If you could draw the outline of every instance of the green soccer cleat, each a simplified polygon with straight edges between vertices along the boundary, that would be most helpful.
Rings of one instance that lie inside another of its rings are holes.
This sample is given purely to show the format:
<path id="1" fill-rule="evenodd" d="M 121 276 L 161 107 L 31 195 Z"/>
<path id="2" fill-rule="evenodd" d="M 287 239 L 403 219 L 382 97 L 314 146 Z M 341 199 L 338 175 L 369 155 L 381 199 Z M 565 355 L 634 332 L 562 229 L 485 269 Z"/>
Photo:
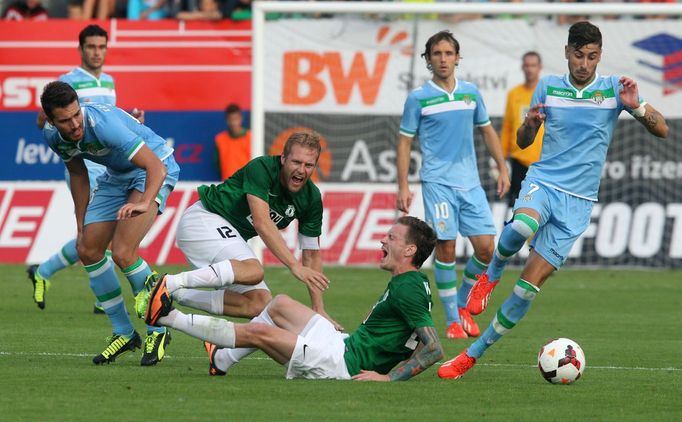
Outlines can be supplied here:
<path id="1" fill-rule="evenodd" d="M 138 318 L 143 318 L 146 309 L 148 305 L 152 290 L 157 283 L 159 279 L 159 274 L 155 271 L 148 276 L 142 289 L 135 297 L 135 308 L 136 314 Z"/>
<path id="2" fill-rule="evenodd" d="M 93 363 L 97 365 L 114 362 L 116 358 L 130 351 L 133 351 L 141 347 L 141 339 L 138 333 L 135 330 L 131 336 L 115 335 L 107 337 L 108 347 L 101 353 L 93 358 Z"/>
<path id="3" fill-rule="evenodd" d="M 144 351 L 140 364 L 143 366 L 151 366 L 155 365 L 163 359 L 165 355 L 165 348 L 171 341 L 171 333 L 166 329 L 163 333 L 159 332 L 154 332 L 147 334 Z"/>
<path id="4" fill-rule="evenodd" d="M 27 270 L 28 276 L 31 281 L 33 285 L 33 299 L 40 309 L 45 309 L 45 295 L 50 286 L 50 281 L 41 277 L 38 271 L 38 265 L 35 264 L 28 267 Z"/>

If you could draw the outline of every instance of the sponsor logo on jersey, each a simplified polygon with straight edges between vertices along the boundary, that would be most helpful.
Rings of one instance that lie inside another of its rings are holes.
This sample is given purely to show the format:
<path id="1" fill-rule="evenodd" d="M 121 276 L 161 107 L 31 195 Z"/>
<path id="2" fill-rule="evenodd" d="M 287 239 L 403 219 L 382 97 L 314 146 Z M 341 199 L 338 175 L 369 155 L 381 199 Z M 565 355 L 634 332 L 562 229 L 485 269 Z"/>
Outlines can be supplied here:
<path id="1" fill-rule="evenodd" d="M 295 214 L 295 208 L 292 204 L 288 205 L 286 210 L 285 211 L 285 215 L 288 217 L 293 218 Z"/>

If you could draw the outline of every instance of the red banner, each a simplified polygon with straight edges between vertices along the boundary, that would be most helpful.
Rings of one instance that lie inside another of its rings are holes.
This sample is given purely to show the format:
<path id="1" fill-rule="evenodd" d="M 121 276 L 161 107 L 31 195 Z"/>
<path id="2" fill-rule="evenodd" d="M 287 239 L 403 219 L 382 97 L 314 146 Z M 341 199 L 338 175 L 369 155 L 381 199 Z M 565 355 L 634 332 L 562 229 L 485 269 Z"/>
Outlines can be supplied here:
<path id="1" fill-rule="evenodd" d="M 222 110 L 227 103 L 235 102 L 245 109 L 250 109 L 251 64 L 251 22 L 222 21 L 218 22 L 185 22 L 173 20 L 149 22 L 139 21 L 111 20 L 98 22 L 109 34 L 108 51 L 104 71 L 115 78 L 117 89 L 117 106 L 126 109 L 139 108 L 152 111 L 209 110 Z M 38 109 L 40 92 L 45 84 L 79 65 L 78 35 L 86 23 L 68 20 L 50 20 L 43 22 L 4 22 L 0 27 L 0 110 L 25 111 Z"/>

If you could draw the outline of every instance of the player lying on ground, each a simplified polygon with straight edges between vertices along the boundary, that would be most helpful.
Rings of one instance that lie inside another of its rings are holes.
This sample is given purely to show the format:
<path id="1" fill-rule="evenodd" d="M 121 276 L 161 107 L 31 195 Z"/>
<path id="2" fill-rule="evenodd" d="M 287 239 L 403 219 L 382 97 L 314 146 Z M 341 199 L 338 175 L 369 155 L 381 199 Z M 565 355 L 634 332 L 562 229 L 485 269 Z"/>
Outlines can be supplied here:
<path id="1" fill-rule="evenodd" d="M 398 219 L 381 241 L 383 256 L 379 267 L 391 273 L 392 277 L 386 289 L 358 329 L 350 335 L 337 331 L 332 323 L 306 306 L 284 295 L 276 296 L 255 319 L 245 324 L 237 324 L 210 316 L 185 314 L 172 307 L 172 299 L 167 290 L 165 277 L 153 286 L 150 279 L 146 301 L 137 310 L 149 324 L 170 327 L 205 341 L 205 346 L 209 355 L 209 374 L 214 375 L 225 375 L 231 364 L 225 352 L 230 348 L 259 348 L 281 365 L 287 365 L 287 378 L 376 380 L 381 381 L 406 380 L 420 373 L 441 359 L 443 351 L 431 317 L 431 297 L 428 278 L 418 270 L 433 250 L 436 240 L 434 231 L 421 220 L 408 216 Z"/>

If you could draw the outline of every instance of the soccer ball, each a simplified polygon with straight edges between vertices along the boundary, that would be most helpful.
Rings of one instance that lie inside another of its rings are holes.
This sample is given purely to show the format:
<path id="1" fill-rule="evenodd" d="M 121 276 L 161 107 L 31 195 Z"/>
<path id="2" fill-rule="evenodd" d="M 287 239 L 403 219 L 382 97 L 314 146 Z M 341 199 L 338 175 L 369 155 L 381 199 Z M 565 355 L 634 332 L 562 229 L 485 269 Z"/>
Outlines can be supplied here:
<path id="1" fill-rule="evenodd" d="M 538 355 L 538 367 L 544 379 L 553 384 L 570 384 L 579 379 L 584 371 L 586 364 L 585 356 L 581 347 L 575 341 L 565 338 L 560 338 L 549 341 L 541 348 Z"/>

